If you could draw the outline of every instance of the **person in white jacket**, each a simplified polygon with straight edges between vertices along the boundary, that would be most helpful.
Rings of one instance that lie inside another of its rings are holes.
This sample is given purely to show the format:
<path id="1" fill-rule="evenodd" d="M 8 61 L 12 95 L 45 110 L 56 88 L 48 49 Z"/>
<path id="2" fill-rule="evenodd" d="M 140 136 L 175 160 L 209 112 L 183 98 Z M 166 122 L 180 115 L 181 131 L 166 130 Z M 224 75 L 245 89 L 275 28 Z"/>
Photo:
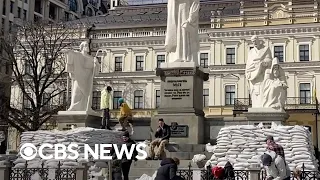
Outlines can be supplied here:
<path id="1" fill-rule="evenodd" d="M 268 151 L 263 155 L 262 154 L 261 159 L 262 163 L 266 170 L 267 178 L 265 179 L 270 180 L 290 180 L 290 176 L 291 172 L 287 164 L 283 158 L 275 153 L 274 151 Z"/>

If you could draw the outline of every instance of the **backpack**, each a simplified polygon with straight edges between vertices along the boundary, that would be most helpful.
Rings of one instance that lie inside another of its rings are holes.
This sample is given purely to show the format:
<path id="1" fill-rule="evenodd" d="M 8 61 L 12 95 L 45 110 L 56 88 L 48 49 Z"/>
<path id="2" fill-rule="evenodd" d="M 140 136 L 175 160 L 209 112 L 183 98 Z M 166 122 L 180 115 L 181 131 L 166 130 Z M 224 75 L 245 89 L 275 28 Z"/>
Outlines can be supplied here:
<path id="1" fill-rule="evenodd" d="M 218 179 L 222 179 L 224 176 L 224 168 L 216 166 L 217 167 L 213 167 L 211 170 L 212 174 L 214 177 L 214 178 Z"/>

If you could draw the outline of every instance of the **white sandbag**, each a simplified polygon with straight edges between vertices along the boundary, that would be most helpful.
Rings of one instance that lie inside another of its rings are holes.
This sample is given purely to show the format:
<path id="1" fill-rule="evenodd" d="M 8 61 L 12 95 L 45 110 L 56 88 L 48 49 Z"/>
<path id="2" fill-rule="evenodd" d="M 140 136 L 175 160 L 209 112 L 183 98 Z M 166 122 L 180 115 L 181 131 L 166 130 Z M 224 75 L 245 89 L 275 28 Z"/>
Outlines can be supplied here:
<path id="1" fill-rule="evenodd" d="M 211 160 L 217 160 L 218 158 L 213 154 L 210 159 Z"/>
<path id="2" fill-rule="evenodd" d="M 252 155 L 240 154 L 238 156 L 239 160 L 241 158 L 245 159 L 249 159 L 252 158 Z"/>
<path id="3" fill-rule="evenodd" d="M 217 166 L 222 167 L 224 167 L 227 162 L 228 161 L 222 161 L 218 163 Z"/>
<path id="4" fill-rule="evenodd" d="M 196 156 L 195 154 L 192 160 L 193 163 L 197 163 L 202 161 L 206 159 L 206 156 L 203 154 L 197 154 Z"/>

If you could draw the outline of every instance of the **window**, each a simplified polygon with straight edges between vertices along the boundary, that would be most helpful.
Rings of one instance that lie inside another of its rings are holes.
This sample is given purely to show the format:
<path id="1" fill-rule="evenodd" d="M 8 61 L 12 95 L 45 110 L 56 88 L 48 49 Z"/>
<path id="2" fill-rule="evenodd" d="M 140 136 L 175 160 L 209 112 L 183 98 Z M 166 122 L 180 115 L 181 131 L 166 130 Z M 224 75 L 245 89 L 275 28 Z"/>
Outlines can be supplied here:
<path id="1" fill-rule="evenodd" d="M 122 71 L 122 57 L 115 57 L 115 71 Z"/>
<path id="2" fill-rule="evenodd" d="M 50 98 L 50 94 L 46 93 L 44 93 L 42 99 L 43 106 L 42 109 L 44 111 L 49 111 L 50 109 L 50 107 L 51 103 L 49 102 Z"/>
<path id="3" fill-rule="evenodd" d="M 87 7 L 87 11 L 86 12 L 87 16 L 91 17 L 92 15 L 93 17 L 93 10 L 91 8 Z"/>
<path id="4" fill-rule="evenodd" d="M 225 87 L 225 105 L 232 105 L 234 104 L 235 92 L 235 85 L 228 85 L 226 86 Z"/>
<path id="5" fill-rule="evenodd" d="M 18 9 L 17 14 L 18 18 L 21 18 L 21 8 L 19 6 Z"/>
<path id="6" fill-rule="evenodd" d="M 10 13 L 13 13 L 14 2 L 10 1 Z"/>
<path id="7" fill-rule="evenodd" d="M 77 12 L 77 1 L 75 0 L 69 0 L 68 3 L 70 11 Z"/>
<path id="8" fill-rule="evenodd" d="M 136 71 L 143 71 L 144 68 L 144 64 L 143 66 L 144 62 L 144 56 L 136 56 Z"/>
<path id="9" fill-rule="evenodd" d="M 209 101 L 209 89 L 203 89 L 203 107 L 208 107 Z"/>
<path id="10" fill-rule="evenodd" d="M 69 96 L 67 95 L 67 91 L 65 91 L 63 92 L 63 96 L 62 103 L 60 103 L 67 107 L 71 104 L 71 93 L 69 90 Z"/>
<path id="11" fill-rule="evenodd" d="M 102 57 L 100 56 L 98 56 L 97 59 L 100 66 L 99 72 L 102 72 L 102 67 L 103 69 L 102 62 Z"/>
<path id="12" fill-rule="evenodd" d="M 26 59 L 25 62 L 25 75 L 32 75 L 33 74 L 33 70 L 31 65 L 30 62 L 29 63 Z"/>
<path id="13" fill-rule="evenodd" d="M 27 10 L 23 10 L 23 19 L 26 20 L 27 18 Z"/>
<path id="14" fill-rule="evenodd" d="M 119 109 L 120 106 L 118 102 L 119 99 L 122 98 L 122 92 L 120 91 L 114 91 L 113 94 L 113 109 Z"/>
<path id="15" fill-rule="evenodd" d="M 274 46 L 274 57 L 277 57 L 279 61 L 280 62 L 284 62 L 284 46 Z"/>
<path id="16" fill-rule="evenodd" d="M 164 63 L 165 61 L 165 55 L 157 55 L 157 68 L 160 68 L 161 63 Z"/>
<path id="17" fill-rule="evenodd" d="M 31 93 L 27 93 L 27 95 L 23 95 L 23 109 L 31 109 L 31 102 L 28 98 L 28 96 L 32 98 L 32 94 Z"/>
<path id="18" fill-rule="evenodd" d="M 136 90 L 134 93 L 134 109 L 142 109 L 143 107 L 143 91 L 141 90 Z"/>
<path id="19" fill-rule="evenodd" d="M 93 91 L 92 98 L 92 109 L 95 110 L 100 109 L 100 105 L 101 93 L 100 91 Z"/>
<path id="20" fill-rule="evenodd" d="M 200 56 L 200 66 L 202 66 L 204 68 L 208 68 L 208 53 L 201 53 Z"/>
<path id="21" fill-rule="evenodd" d="M 69 17 L 70 19 L 69 14 L 68 12 L 65 12 L 65 21 L 69 21 Z"/>
<path id="22" fill-rule="evenodd" d="M 235 64 L 235 48 L 226 48 L 226 64 Z"/>
<path id="23" fill-rule="evenodd" d="M 300 83 L 300 104 L 310 104 L 311 102 L 311 90 L 310 83 Z"/>
<path id="24" fill-rule="evenodd" d="M 155 98 L 156 102 L 155 101 L 156 104 L 156 108 L 159 108 L 160 106 L 160 90 L 156 90 L 156 100 Z"/>
<path id="25" fill-rule="evenodd" d="M 299 57 L 300 59 L 298 60 L 303 61 L 307 61 L 311 60 L 309 58 L 309 45 L 299 45 Z"/>
<path id="26" fill-rule="evenodd" d="M 45 61 L 45 65 L 44 70 L 45 68 L 45 73 L 51 73 L 52 69 L 52 66 L 53 60 L 49 58 L 50 59 L 46 59 Z"/>

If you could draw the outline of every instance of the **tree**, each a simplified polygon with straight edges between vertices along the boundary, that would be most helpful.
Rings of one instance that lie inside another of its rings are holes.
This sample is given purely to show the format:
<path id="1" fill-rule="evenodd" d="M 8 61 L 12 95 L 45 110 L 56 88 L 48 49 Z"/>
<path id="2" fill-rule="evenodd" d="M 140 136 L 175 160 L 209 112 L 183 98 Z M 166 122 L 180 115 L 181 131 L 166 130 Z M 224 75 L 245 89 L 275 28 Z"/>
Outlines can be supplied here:
<path id="1" fill-rule="evenodd" d="M 20 132 L 29 131 L 35 131 L 39 129 L 50 120 L 53 115 L 65 108 L 63 97 L 66 87 L 65 82 L 68 75 L 65 71 L 65 61 L 63 51 L 72 46 L 79 37 L 77 32 L 80 31 L 76 28 L 67 28 L 62 24 L 49 24 L 44 22 L 32 23 L 29 22 L 15 28 L 13 32 L 8 33 L 0 38 L 0 45 L 4 52 L 0 54 L 1 58 L 9 64 L 12 74 L 11 81 L 11 100 L 2 109 L 8 112 L 8 117 L 1 117 Z"/>

